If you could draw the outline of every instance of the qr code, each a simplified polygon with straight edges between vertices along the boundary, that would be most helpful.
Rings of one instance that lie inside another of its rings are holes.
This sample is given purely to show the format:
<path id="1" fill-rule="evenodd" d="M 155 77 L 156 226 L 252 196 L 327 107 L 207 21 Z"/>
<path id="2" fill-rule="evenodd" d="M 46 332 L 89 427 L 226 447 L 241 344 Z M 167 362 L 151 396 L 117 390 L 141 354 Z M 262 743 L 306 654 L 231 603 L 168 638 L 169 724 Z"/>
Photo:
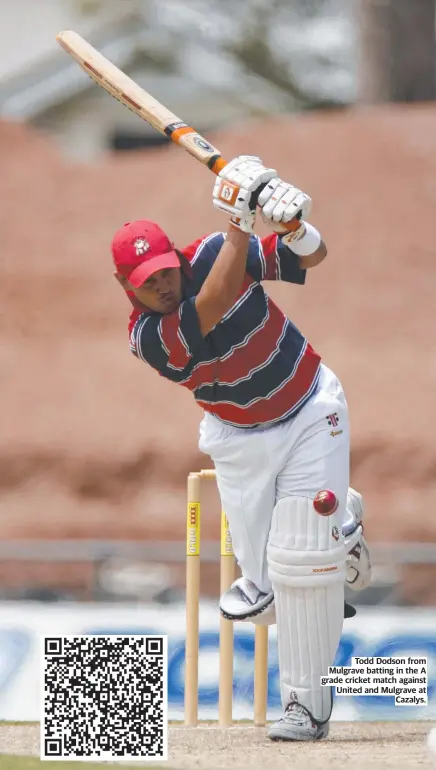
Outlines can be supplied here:
<path id="1" fill-rule="evenodd" d="M 69 635 L 61 637 L 43 637 L 43 704 L 41 726 L 41 759 L 92 760 L 167 760 L 167 636 L 128 636 L 124 635 L 102 636 Z"/>

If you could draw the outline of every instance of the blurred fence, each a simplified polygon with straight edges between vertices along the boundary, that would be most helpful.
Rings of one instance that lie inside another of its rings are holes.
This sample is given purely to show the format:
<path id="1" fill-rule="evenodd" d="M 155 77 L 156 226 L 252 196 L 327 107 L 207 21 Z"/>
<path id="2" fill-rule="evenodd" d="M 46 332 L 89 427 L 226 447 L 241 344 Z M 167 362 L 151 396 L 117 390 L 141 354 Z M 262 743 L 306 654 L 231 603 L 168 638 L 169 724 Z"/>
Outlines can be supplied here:
<path id="1" fill-rule="evenodd" d="M 184 561 L 186 550 L 184 541 L 150 541 L 142 542 L 135 540 L 72 539 L 50 540 L 19 539 L 21 540 L 0 540 L 0 560 L 5 561 L 15 560 L 36 561 L 88 561 L 95 562 L 114 557 L 129 558 L 178 563 Z M 377 565 L 436 564 L 436 543 L 371 543 L 372 562 Z M 206 562 L 218 562 L 220 550 L 218 541 L 201 541 L 201 558 Z"/>
<path id="2" fill-rule="evenodd" d="M 58 601 L 67 598 L 77 601 L 118 601 L 135 600 L 168 603 L 180 600 L 184 591 L 185 541 L 84 540 L 31 540 L 21 539 L 0 541 L 0 565 L 2 572 L 0 597 L 25 600 Z M 409 602 L 401 590 L 405 569 L 414 566 L 436 565 L 436 543 L 372 543 L 373 578 L 371 586 L 362 593 L 350 593 L 355 604 L 370 605 L 408 606 Z M 203 567 L 202 593 L 206 596 L 217 595 L 220 550 L 218 541 L 205 540 L 201 544 L 201 559 Z M 11 583 L 7 578 L 12 569 L 15 576 Z M 412 604 L 419 604 L 415 597 Z"/>

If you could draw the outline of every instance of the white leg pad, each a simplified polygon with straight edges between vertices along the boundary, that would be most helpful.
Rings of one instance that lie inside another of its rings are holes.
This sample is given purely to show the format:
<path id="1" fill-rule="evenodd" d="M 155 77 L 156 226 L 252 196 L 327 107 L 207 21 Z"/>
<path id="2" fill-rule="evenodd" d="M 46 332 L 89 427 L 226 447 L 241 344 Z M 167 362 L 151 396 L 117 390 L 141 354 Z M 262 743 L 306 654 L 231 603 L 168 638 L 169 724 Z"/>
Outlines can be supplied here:
<path id="1" fill-rule="evenodd" d="M 342 630 L 344 614 L 345 550 L 340 522 L 336 514 L 321 517 L 313 507 L 313 499 L 288 496 L 277 503 L 274 510 L 267 551 L 269 574 L 275 596 L 278 649 L 282 702 L 285 710 L 291 701 L 296 701 L 308 709 L 316 721 L 325 722 L 331 717 L 332 697 L 330 688 L 320 686 L 320 677 L 327 674 L 328 667 L 333 665 Z"/>

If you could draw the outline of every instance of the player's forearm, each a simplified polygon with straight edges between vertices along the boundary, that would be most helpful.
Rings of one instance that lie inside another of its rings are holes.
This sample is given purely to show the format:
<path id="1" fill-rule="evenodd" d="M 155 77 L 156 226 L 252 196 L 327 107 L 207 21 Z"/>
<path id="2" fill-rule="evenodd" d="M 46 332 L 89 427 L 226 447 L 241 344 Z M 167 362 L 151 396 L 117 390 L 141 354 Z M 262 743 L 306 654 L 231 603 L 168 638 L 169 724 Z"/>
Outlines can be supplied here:
<path id="1" fill-rule="evenodd" d="M 250 234 L 229 225 L 227 235 L 219 254 L 213 266 L 196 299 L 196 307 L 200 322 L 200 326 L 203 334 L 207 334 L 221 319 L 233 305 L 239 293 L 245 276 L 247 256 Z"/>
<path id="2" fill-rule="evenodd" d="M 221 297 L 224 304 L 232 306 L 240 290 L 245 276 L 246 268 L 247 255 L 250 238 L 250 234 L 229 225 L 226 237 L 217 259 L 208 277 L 208 290 L 217 297 Z"/>

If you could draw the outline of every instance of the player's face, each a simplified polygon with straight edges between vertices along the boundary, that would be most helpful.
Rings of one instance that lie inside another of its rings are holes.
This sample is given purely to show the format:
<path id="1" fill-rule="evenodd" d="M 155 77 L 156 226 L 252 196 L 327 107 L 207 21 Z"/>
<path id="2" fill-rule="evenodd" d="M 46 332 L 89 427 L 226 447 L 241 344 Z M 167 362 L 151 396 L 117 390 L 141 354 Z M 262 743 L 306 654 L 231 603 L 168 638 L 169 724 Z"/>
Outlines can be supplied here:
<path id="1" fill-rule="evenodd" d="M 182 297 L 182 290 L 181 269 L 177 268 L 166 268 L 158 271 L 149 277 L 149 279 L 139 288 L 133 290 L 138 300 L 144 305 L 154 311 L 164 314 L 171 313 L 180 305 Z"/>

